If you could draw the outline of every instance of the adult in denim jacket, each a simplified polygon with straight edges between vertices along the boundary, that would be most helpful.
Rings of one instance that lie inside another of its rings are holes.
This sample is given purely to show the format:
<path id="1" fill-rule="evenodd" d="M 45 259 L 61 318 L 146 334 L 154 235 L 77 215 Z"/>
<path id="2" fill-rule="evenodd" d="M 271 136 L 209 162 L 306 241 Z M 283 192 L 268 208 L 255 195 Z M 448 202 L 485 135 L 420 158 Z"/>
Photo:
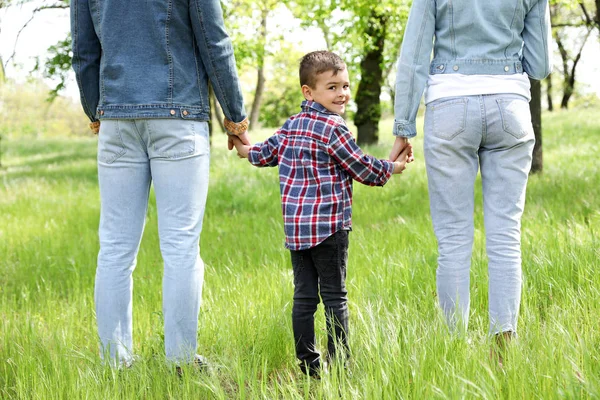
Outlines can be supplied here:
<path id="1" fill-rule="evenodd" d="M 208 186 L 209 162 L 209 139 L 208 132 L 209 106 L 208 87 L 209 79 L 226 117 L 226 126 L 249 144 L 245 131 L 247 123 L 231 42 L 225 30 L 219 0 L 156 1 L 134 0 L 71 0 L 71 28 L 73 43 L 73 65 L 80 91 L 83 109 L 96 128 L 99 124 L 98 166 L 101 206 L 99 235 L 100 243 L 96 276 L 95 299 L 101 354 L 114 365 L 130 365 L 133 356 L 132 325 L 132 277 L 146 216 L 151 181 L 155 189 L 161 252 L 164 260 L 163 295 L 164 338 L 167 359 L 180 363 L 202 361 L 196 356 L 198 317 L 202 290 L 204 266 L 199 254 L 199 242 Z"/>
<path id="2" fill-rule="evenodd" d="M 469 314 L 469 274 L 473 241 L 474 183 L 479 167 L 482 175 L 484 217 L 489 278 L 489 330 L 499 339 L 509 338 L 516 333 L 521 290 L 520 222 L 524 206 L 526 185 L 531 164 L 534 136 L 528 104 L 530 97 L 529 77 L 541 80 L 550 73 L 550 30 L 548 0 L 516 0 L 494 1 L 458 0 L 413 0 L 398 66 L 395 97 L 395 117 L 394 134 L 397 138 L 391 155 L 392 159 L 416 132 L 415 119 L 424 88 L 426 108 L 424 134 L 424 147 L 429 189 L 431 215 L 438 244 L 437 288 L 439 301 L 452 330 L 466 331 Z"/>

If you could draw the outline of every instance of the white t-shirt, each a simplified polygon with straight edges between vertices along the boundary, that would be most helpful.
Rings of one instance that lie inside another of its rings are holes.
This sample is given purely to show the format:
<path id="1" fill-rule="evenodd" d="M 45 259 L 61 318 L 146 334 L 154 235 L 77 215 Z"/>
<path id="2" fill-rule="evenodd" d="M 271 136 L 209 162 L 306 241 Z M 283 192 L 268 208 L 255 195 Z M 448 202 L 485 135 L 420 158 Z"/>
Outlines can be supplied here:
<path id="1" fill-rule="evenodd" d="M 500 93 L 507 94 L 516 94 L 521 95 L 530 100 L 530 84 L 528 76 L 525 72 L 521 74 L 499 75 L 474 75 L 452 74 L 439 74 L 429 75 L 425 95 L 425 102 L 426 104 L 435 100 L 446 97 L 469 96 L 473 95 L 496 94 Z"/>

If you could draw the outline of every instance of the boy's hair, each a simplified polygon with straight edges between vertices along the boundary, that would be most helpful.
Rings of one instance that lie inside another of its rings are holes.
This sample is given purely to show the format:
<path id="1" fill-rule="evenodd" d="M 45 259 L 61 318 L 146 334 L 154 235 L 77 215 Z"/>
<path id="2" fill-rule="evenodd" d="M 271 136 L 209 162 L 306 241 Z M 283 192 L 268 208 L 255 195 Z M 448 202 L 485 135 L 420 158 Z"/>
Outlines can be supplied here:
<path id="1" fill-rule="evenodd" d="M 336 54 L 332 52 L 322 50 L 324 51 L 315 51 L 304 55 L 300 62 L 299 75 L 301 86 L 306 85 L 312 88 L 316 85 L 316 76 L 327 71 L 332 71 L 334 76 L 340 71 L 344 70 L 346 66 L 343 60 Z"/>

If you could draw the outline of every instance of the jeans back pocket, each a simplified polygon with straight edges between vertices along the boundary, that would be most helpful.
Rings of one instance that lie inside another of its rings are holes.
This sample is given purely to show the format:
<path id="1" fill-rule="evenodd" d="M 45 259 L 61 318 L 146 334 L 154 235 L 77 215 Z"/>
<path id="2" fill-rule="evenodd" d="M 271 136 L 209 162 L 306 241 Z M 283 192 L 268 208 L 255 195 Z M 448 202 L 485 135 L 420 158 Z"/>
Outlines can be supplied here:
<path id="1" fill-rule="evenodd" d="M 503 130 L 518 139 L 520 139 L 524 137 L 533 130 L 531 122 L 531 117 L 529 103 L 523 98 L 503 98 L 495 100 L 498 105 L 502 121 Z"/>
<path id="2" fill-rule="evenodd" d="M 98 151 L 97 156 L 99 161 L 108 164 L 112 164 L 119 158 L 125 154 L 126 150 L 121 133 L 121 127 L 118 120 L 103 120 L 101 123 L 100 131 L 98 135 Z"/>
<path id="3" fill-rule="evenodd" d="M 195 154 L 204 154 L 208 153 L 208 143 L 207 132 L 204 139 L 203 135 L 204 131 L 197 132 L 201 127 L 203 123 L 198 121 L 172 119 L 149 119 L 147 122 L 148 133 L 150 140 L 151 158 L 155 157 L 173 159 L 183 158 Z"/>
<path id="4" fill-rule="evenodd" d="M 433 124 L 432 129 L 432 133 L 437 137 L 446 140 L 451 140 L 464 131 L 466 126 L 466 117 L 468 98 L 454 98 L 454 99 L 434 101 L 427 107 L 432 119 Z"/>

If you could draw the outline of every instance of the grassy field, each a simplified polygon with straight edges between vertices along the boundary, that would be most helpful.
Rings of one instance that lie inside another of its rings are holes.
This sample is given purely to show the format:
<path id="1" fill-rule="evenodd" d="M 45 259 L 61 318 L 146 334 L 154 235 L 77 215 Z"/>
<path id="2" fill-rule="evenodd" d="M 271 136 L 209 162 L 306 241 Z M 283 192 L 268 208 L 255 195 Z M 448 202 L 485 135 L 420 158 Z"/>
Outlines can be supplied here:
<path id="1" fill-rule="evenodd" d="M 93 299 L 99 201 L 95 162 L 95 139 L 4 139 L 0 185 L 0 399 L 109 399 L 113 398 L 176 399 L 335 399 L 462 398 L 511 399 L 600 398 L 600 170 L 600 109 L 544 115 L 544 174 L 530 177 L 523 227 L 524 286 L 518 339 L 511 348 L 503 370 L 488 361 L 487 276 L 480 189 L 477 194 L 476 237 L 471 278 L 472 308 L 467 340 L 453 339 L 447 332 L 436 303 L 435 288 L 436 245 L 429 217 L 421 135 L 414 143 L 417 162 L 383 188 L 367 188 L 356 183 L 348 276 L 353 361 L 348 374 L 329 373 L 320 383 L 301 376 L 294 357 L 291 323 L 292 278 L 288 252 L 284 249 L 276 169 L 258 170 L 226 151 L 224 137 L 214 137 L 209 196 L 200 250 L 207 266 L 199 334 L 199 351 L 218 366 L 206 375 L 187 373 L 181 380 L 164 363 L 161 306 L 161 262 L 153 197 L 134 279 L 134 350 L 141 358 L 130 370 L 114 371 L 99 362 Z M 389 120 L 382 124 L 382 143 L 366 150 L 384 158 L 391 144 Z M 318 331 L 320 348 L 324 348 L 325 331 Z M 253 136 L 257 140 L 271 133 L 267 129 Z M 316 324 L 325 327 L 320 307 Z"/>

